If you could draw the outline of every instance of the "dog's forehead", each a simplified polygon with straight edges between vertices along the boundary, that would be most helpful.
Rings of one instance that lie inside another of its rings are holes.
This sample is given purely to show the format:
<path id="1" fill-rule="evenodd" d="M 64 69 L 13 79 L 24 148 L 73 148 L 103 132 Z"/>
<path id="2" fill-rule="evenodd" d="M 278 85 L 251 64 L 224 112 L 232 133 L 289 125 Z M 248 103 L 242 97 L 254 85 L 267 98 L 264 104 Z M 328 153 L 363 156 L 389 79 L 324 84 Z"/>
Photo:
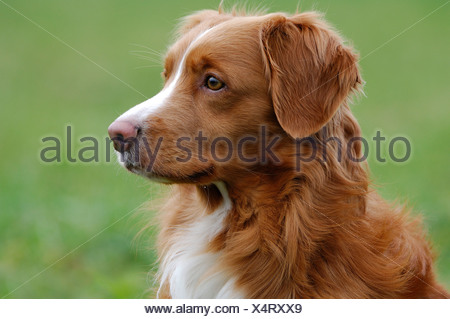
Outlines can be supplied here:
<path id="1" fill-rule="evenodd" d="M 198 47 L 207 48 L 211 48 L 212 47 L 217 50 L 221 48 L 229 48 L 233 45 L 244 45 L 251 41 L 248 40 L 257 40 L 258 36 L 258 31 L 263 17 L 253 17 L 232 17 L 229 19 L 216 24 L 207 21 L 199 25 L 183 35 L 169 48 L 167 56 L 181 56 L 189 50 L 190 51 Z"/>

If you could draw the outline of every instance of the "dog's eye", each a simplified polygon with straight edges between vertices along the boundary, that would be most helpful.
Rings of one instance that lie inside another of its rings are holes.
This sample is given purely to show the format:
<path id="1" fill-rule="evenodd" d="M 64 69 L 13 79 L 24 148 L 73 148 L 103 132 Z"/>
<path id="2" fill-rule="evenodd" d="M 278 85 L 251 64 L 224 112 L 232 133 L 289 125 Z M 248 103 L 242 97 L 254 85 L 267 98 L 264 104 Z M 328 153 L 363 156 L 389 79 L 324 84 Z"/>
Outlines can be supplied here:
<path id="1" fill-rule="evenodd" d="M 212 76 L 209 76 L 206 80 L 206 86 L 211 90 L 216 91 L 222 89 L 224 85 L 225 84 L 216 78 Z"/>

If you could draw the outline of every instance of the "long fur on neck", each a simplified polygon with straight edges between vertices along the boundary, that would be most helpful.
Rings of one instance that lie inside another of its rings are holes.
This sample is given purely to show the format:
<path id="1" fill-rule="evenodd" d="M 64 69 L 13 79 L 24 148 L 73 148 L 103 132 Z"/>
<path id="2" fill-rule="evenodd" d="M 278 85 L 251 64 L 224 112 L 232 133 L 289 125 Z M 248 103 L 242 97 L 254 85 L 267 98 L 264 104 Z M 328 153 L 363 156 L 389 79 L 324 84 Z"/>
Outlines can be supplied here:
<path id="1" fill-rule="evenodd" d="M 359 163 L 346 159 L 346 151 L 356 158 L 361 158 L 361 145 L 355 142 L 349 150 L 344 142 L 342 148 L 342 160 L 338 160 L 338 143 L 328 142 L 326 161 L 317 160 L 303 164 L 300 172 L 293 169 L 293 154 L 283 154 L 288 160 L 283 165 L 269 168 L 272 174 L 256 173 L 230 177 L 230 181 L 221 184 L 222 190 L 215 186 L 175 185 L 171 199 L 167 204 L 159 244 L 164 275 L 167 271 L 165 262 L 179 241 L 185 241 L 185 229 L 215 215 L 226 202 L 227 210 L 225 215 L 221 215 L 220 229 L 215 227 L 201 247 L 203 256 L 214 256 L 214 260 L 197 269 L 204 273 L 192 285 L 198 289 L 215 276 L 228 292 L 223 296 L 243 296 L 249 298 L 389 298 L 419 296 L 439 296 L 443 293 L 437 285 L 433 287 L 432 256 L 420 227 L 420 221 L 407 219 L 408 212 L 401 208 L 392 208 L 373 191 L 368 188 L 368 177 L 365 168 Z M 341 110 L 323 130 L 313 136 L 319 145 L 319 154 L 323 155 L 326 136 L 335 136 L 346 142 L 354 136 L 360 136 L 359 127 L 347 107 L 343 106 Z M 162 297 L 171 297 L 171 281 L 163 276 L 160 292 Z M 304 146 L 300 151 L 308 153 L 308 147 Z M 225 199 L 223 189 L 226 185 L 227 190 Z"/>

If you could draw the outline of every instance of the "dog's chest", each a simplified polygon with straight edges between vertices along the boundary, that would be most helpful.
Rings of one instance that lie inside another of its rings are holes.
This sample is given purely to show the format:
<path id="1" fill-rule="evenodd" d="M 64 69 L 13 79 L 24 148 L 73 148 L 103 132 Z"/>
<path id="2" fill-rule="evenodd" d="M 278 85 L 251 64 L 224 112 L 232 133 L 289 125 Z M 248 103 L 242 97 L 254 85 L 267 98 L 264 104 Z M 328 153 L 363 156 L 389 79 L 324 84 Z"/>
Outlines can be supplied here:
<path id="1" fill-rule="evenodd" d="M 160 266 L 161 280 L 161 286 L 165 283 L 169 283 L 170 289 L 170 294 L 172 298 L 239 298 L 243 296 L 235 289 L 235 281 L 220 264 L 221 253 L 208 252 L 207 248 L 208 244 L 224 227 L 224 220 L 232 206 L 229 199 L 224 197 L 224 202 L 211 214 L 202 217 L 194 223 L 177 230 L 178 232 L 177 240 L 172 243 L 164 257 Z"/>

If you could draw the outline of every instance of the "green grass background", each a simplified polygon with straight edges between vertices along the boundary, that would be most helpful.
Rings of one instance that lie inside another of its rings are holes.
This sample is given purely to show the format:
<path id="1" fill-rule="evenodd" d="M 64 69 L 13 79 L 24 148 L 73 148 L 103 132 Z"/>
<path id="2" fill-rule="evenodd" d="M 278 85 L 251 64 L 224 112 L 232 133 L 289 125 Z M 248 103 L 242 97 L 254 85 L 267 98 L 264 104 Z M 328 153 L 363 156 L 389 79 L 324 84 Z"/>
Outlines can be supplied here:
<path id="1" fill-rule="evenodd" d="M 149 98 L 161 88 L 161 63 L 142 59 L 131 54 L 132 50 L 147 50 L 132 44 L 142 45 L 163 53 L 172 40 L 172 31 L 179 18 L 195 10 L 218 7 L 218 1 L 123 1 L 119 0 L 77 1 L 30 1 L 0 0 L 0 297 L 13 298 L 140 298 L 152 283 L 151 269 L 155 256 L 150 233 L 141 241 L 133 240 L 144 218 L 134 213 L 136 207 L 160 193 L 163 187 L 129 174 L 115 163 L 70 163 L 66 160 L 59 164 L 45 164 L 39 161 L 39 152 L 45 145 L 40 139 L 50 135 L 64 137 L 66 124 L 73 125 L 73 152 L 88 144 L 78 142 L 82 136 L 94 136 L 103 141 L 109 123 L 128 108 L 142 101 L 144 97 L 8 7 L 6 3 Z M 437 263 L 440 280 L 450 289 L 450 230 L 449 107 L 450 3 L 427 17 L 430 12 L 444 4 L 446 0 L 352 1 L 301 1 L 301 10 L 314 9 L 325 12 L 327 17 L 360 52 L 362 73 L 366 83 L 365 95 L 352 107 L 368 139 L 379 129 L 389 140 L 398 135 L 406 136 L 411 140 L 413 151 L 409 161 L 400 165 L 390 160 L 385 163 L 376 163 L 371 144 L 369 159 L 373 178 L 385 198 L 406 200 L 425 216 L 426 226 L 440 256 Z M 261 4 L 271 11 L 295 12 L 297 1 L 246 1 L 249 6 Z"/>

